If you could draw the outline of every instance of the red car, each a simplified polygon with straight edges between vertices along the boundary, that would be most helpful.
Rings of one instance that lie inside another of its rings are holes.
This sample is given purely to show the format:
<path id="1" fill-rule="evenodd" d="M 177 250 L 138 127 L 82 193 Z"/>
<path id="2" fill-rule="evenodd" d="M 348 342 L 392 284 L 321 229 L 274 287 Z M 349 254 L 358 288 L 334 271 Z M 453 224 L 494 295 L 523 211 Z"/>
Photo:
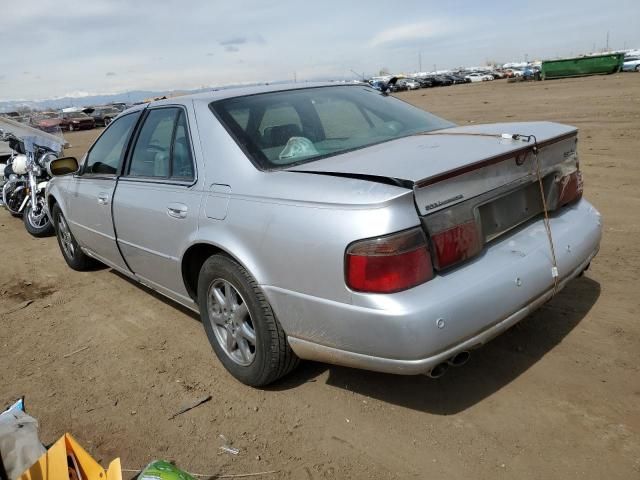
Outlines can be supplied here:
<path id="1" fill-rule="evenodd" d="M 62 119 L 60 125 L 63 130 L 67 130 L 71 131 L 85 129 L 91 129 L 95 128 L 95 120 L 90 116 L 82 112 L 62 112 Z"/>
<path id="2" fill-rule="evenodd" d="M 37 114 L 31 117 L 30 122 L 31 126 L 38 129 L 43 131 L 52 133 L 57 131 L 60 127 L 62 119 L 61 119 L 60 115 L 54 112 L 42 112 L 44 113 Z"/>

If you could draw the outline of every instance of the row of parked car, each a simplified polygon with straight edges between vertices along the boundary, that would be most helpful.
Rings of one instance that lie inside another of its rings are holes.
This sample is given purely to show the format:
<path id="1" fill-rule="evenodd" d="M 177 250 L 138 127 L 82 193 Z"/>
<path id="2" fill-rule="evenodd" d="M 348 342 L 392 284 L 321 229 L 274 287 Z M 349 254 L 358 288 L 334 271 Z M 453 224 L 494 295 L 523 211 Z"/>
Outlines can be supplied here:
<path id="1" fill-rule="evenodd" d="M 106 127 L 117 115 L 129 106 L 124 103 L 115 103 L 117 104 L 89 107 L 79 110 L 58 112 L 54 111 L 35 112 L 28 115 L 22 115 L 17 112 L 9 112 L 4 115 L 15 120 L 46 132 L 54 132 L 59 130 L 70 131 L 92 129 L 99 126 Z"/>
<path id="2" fill-rule="evenodd" d="M 443 74 L 423 75 L 399 79 L 394 85 L 390 87 L 392 92 L 394 92 L 442 86 L 448 86 L 458 84 L 491 81 L 496 79 L 509 78 L 535 78 L 539 72 L 539 68 L 534 66 L 520 69 L 515 68 L 503 70 L 465 71 L 460 71 Z M 381 78 L 374 78 L 368 81 L 375 88 L 381 88 L 386 85 L 386 81 Z"/>

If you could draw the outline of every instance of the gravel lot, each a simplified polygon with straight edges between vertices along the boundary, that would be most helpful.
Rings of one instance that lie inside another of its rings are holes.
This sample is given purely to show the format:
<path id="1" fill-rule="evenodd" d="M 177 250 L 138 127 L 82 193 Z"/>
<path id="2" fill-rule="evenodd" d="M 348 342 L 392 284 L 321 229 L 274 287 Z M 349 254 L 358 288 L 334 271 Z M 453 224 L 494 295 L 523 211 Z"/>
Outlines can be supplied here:
<path id="1" fill-rule="evenodd" d="M 156 457 L 172 460 L 188 471 L 216 475 L 278 470 L 265 478 L 481 478 L 536 478 L 625 479 L 640 477 L 640 168 L 640 73 L 510 85 L 504 81 L 405 92 L 398 97 L 461 124 L 529 120 L 552 120 L 580 127 L 579 151 L 585 179 L 585 195 L 604 215 L 604 235 L 601 251 L 585 276 L 576 280 L 538 312 L 473 355 L 471 362 L 435 381 L 425 377 L 399 377 L 305 362 L 283 381 L 265 390 L 250 389 L 236 382 L 218 365 L 196 316 L 107 269 L 84 273 L 72 272 L 63 262 L 55 238 L 37 239 L 30 237 L 19 220 L 0 210 L 0 244 L 3 248 L 0 292 L 0 406 L 25 394 L 28 412 L 40 420 L 41 438 L 47 444 L 69 431 L 103 464 L 120 455 L 124 468 L 138 469 Z M 69 133 L 70 154 L 82 155 L 99 130 Z M 173 419 L 167 419 L 189 401 L 210 394 L 213 400 Z M 241 450 L 237 457 L 220 451 L 220 433 Z"/>

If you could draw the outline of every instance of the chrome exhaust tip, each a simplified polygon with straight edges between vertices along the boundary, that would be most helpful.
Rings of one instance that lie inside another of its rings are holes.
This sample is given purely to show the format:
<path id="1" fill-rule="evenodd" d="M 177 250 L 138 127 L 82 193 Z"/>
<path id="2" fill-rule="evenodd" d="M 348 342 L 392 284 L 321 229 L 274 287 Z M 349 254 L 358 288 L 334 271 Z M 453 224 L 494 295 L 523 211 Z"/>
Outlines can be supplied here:
<path id="1" fill-rule="evenodd" d="M 448 365 L 455 367 L 459 367 L 462 366 L 468 362 L 470 358 L 470 352 L 466 351 L 463 351 L 458 353 L 452 357 L 448 360 L 447 361 Z"/>
<path id="2" fill-rule="evenodd" d="M 449 364 L 446 362 L 442 362 L 429 371 L 427 374 L 430 378 L 435 379 L 442 377 L 446 372 L 448 370 Z"/>

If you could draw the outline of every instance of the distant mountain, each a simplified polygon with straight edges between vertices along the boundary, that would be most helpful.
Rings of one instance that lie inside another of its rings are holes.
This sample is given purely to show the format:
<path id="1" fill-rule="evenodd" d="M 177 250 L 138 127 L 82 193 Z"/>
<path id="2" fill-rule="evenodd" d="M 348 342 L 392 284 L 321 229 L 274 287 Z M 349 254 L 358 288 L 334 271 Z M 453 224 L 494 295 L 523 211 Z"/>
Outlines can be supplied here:
<path id="1" fill-rule="evenodd" d="M 34 101 L 18 100 L 0 101 L 0 113 L 14 111 L 24 108 L 36 110 L 59 110 L 70 107 L 87 107 L 119 102 L 130 103 L 142 102 L 146 99 L 179 94 L 191 94 L 215 90 L 250 86 L 264 84 L 276 84 L 289 83 L 291 80 L 271 80 L 273 81 L 241 84 L 235 84 L 197 89 L 193 90 L 182 90 L 150 91 L 138 90 L 115 94 L 94 95 L 75 97 L 68 96 L 64 97 Z M 337 81 L 323 76 L 322 77 L 312 78 L 299 83 L 322 81 Z M 345 79 L 340 79 L 339 81 L 345 81 Z"/>
<path id="2" fill-rule="evenodd" d="M 212 89 L 196 89 L 198 90 L 160 91 L 146 91 L 140 90 L 117 94 L 98 95 L 94 95 L 79 97 L 66 97 L 35 101 L 26 101 L 22 100 L 8 101 L 0 101 L 0 112 L 14 111 L 21 108 L 27 108 L 41 110 L 49 109 L 54 110 L 58 110 L 69 107 L 84 107 L 107 104 L 117 102 L 133 103 L 140 102 L 148 98 L 173 95 L 177 93 L 182 93 L 186 94 L 203 92 Z"/>

